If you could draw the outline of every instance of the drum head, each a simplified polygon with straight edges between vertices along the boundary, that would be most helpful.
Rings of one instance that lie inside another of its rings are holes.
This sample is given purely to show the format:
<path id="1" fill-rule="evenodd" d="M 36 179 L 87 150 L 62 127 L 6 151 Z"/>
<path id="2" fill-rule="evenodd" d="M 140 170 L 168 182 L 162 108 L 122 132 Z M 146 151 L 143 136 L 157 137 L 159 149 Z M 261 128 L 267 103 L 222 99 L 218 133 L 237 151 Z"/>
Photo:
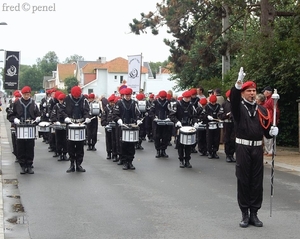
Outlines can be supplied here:
<path id="1" fill-rule="evenodd" d="M 46 127 L 50 125 L 50 122 L 45 122 L 43 121 L 38 124 L 40 127 Z"/>
<path id="2" fill-rule="evenodd" d="M 194 127 L 188 126 L 184 126 L 180 128 L 180 131 L 185 133 L 189 133 L 196 132 L 196 129 Z"/>

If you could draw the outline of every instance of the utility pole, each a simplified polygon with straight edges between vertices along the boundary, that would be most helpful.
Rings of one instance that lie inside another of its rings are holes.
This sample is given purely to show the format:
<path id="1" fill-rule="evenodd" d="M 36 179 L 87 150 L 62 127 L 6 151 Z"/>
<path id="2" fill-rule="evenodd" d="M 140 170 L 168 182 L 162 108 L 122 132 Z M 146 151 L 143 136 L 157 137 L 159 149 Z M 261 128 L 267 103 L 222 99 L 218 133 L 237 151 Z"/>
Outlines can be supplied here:
<path id="1" fill-rule="evenodd" d="M 226 28 L 227 30 L 229 26 L 229 18 L 228 11 L 228 7 L 227 5 L 223 5 L 223 11 L 222 26 L 222 30 L 223 34 L 222 35 L 225 42 L 227 41 L 227 34 L 228 29 L 225 33 Z M 222 86 L 223 84 L 224 76 L 229 69 L 230 71 L 230 58 L 229 47 L 227 47 L 225 55 L 222 55 Z"/>

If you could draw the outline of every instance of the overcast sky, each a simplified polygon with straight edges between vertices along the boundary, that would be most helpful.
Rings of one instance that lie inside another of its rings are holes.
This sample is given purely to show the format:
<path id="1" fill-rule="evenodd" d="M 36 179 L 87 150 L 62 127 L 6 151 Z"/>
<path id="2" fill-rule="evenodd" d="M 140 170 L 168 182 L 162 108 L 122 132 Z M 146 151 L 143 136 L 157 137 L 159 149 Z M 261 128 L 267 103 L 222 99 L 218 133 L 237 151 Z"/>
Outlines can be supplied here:
<path id="1" fill-rule="evenodd" d="M 0 22 L 5 22 L 9 25 L 4 26 L 0 25 L 0 49 L 15 51 L 20 51 L 21 64 L 31 65 L 36 64 L 37 58 L 41 58 L 50 51 L 54 51 L 58 57 L 60 62 L 64 61 L 68 57 L 75 54 L 83 56 L 85 60 L 95 60 L 99 57 L 105 57 L 108 61 L 118 57 L 122 57 L 127 59 L 128 55 L 132 55 L 143 54 L 143 61 L 154 62 L 167 60 L 169 53 L 169 49 L 163 42 L 164 38 L 172 39 L 171 35 L 166 33 L 166 28 L 162 29 L 158 36 L 153 36 L 150 30 L 148 34 L 140 35 L 135 35 L 129 32 L 129 24 L 133 18 L 140 19 L 140 12 L 156 11 L 156 3 L 160 0 L 116 0 L 112 1 L 102 0 L 87 0 L 81 1 L 59 0 L 45 0 L 41 1 L 35 0 L 18 1 L 12 0 L 5 0 L 0 3 Z M 37 10 L 33 12 L 39 6 L 48 6 L 49 11 Z M 0 52 L 0 59 L 5 57 L 2 51 Z"/>

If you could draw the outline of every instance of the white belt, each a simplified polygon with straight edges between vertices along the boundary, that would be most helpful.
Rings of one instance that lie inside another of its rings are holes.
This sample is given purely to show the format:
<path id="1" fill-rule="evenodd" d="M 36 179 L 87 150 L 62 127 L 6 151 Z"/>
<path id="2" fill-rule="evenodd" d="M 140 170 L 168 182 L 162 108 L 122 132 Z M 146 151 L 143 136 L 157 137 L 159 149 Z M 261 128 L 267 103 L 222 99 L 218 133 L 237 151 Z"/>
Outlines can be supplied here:
<path id="1" fill-rule="evenodd" d="M 262 144 L 262 140 L 258 141 L 247 140 L 238 138 L 236 138 L 235 142 L 238 144 L 240 144 L 248 146 L 261 146 Z"/>

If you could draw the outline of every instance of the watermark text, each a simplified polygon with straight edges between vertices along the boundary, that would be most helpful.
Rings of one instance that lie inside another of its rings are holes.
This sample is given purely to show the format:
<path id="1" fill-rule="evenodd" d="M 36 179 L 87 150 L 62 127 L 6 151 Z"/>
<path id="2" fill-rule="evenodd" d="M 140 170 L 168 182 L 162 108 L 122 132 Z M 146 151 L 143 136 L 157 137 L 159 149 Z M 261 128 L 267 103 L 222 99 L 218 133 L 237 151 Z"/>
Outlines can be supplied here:
<path id="1" fill-rule="evenodd" d="M 1 11 L 4 12 L 28 12 L 33 14 L 39 12 L 54 12 L 56 11 L 56 7 L 55 3 L 54 3 L 47 5 L 32 5 L 26 2 L 22 3 L 12 4 L 5 3 L 2 3 L 1 7 Z"/>

